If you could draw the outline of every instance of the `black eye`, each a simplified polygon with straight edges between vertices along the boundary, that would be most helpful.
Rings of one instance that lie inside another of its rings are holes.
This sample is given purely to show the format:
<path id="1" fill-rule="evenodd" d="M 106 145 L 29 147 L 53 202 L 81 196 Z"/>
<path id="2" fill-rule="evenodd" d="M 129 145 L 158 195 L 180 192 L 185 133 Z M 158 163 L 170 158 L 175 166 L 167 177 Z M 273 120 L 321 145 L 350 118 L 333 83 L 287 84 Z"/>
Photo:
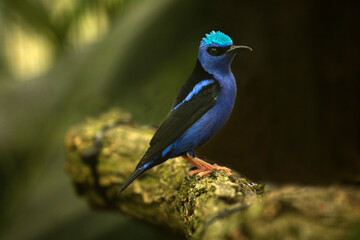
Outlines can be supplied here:
<path id="1" fill-rule="evenodd" d="M 213 56 L 219 56 L 223 54 L 229 49 L 230 49 L 230 46 L 226 46 L 228 47 L 208 47 L 207 50 L 208 53 Z"/>
<path id="2" fill-rule="evenodd" d="M 210 55 L 214 56 L 218 56 L 219 55 L 218 52 L 219 54 L 218 48 L 214 47 L 209 47 L 208 49 L 207 47 L 207 51 Z"/>

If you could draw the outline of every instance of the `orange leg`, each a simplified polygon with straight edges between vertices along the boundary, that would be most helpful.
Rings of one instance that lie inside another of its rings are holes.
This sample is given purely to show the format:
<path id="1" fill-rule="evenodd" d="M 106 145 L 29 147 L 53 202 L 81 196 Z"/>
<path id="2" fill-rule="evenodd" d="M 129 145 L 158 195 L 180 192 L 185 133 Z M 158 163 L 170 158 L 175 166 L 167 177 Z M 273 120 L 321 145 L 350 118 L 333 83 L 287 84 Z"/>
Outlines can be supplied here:
<path id="1" fill-rule="evenodd" d="M 194 170 L 189 173 L 191 175 L 198 174 L 200 177 L 210 173 L 215 169 L 219 170 L 223 170 L 227 172 L 228 175 L 231 175 L 231 169 L 225 167 L 219 166 L 216 164 L 210 164 L 196 157 L 192 157 L 190 154 L 186 153 L 186 155 L 181 156 L 186 160 L 191 163 L 198 168 Z"/>

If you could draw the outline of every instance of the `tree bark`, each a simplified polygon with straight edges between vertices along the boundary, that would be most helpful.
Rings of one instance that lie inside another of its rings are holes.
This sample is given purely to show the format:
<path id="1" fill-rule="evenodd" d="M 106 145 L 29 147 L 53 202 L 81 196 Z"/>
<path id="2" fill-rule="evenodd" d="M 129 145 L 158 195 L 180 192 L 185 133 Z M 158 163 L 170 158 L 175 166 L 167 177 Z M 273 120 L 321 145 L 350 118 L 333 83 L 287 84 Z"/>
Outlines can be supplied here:
<path id="1" fill-rule="evenodd" d="M 118 197 L 117 190 L 134 169 L 137 163 L 147 149 L 155 129 L 150 127 L 141 127 L 131 122 L 131 115 L 120 110 L 112 110 L 97 119 L 91 119 L 84 123 L 69 130 L 66 136 L 65 143 L 67 157 L 66 169 L 78 194 L 83 197 L 94 208 L 116 211 L 158 225 L 166 226 L 184 233 L 188 239 L 326 239 L 350 239 L 356 237 L 356 228 L 360 229 L 360 188 L 353 186 L 333 186 L 323 187 L 299 186 L 265 187 L 265 185 L 253 182 L 234 172 L 231 177 L 222 171 L 216 171 L 201 178 L 187 175 L 190 167 L 182 158 L 172 159 L 146 172 L 143 176 L 136 180 Z"/>

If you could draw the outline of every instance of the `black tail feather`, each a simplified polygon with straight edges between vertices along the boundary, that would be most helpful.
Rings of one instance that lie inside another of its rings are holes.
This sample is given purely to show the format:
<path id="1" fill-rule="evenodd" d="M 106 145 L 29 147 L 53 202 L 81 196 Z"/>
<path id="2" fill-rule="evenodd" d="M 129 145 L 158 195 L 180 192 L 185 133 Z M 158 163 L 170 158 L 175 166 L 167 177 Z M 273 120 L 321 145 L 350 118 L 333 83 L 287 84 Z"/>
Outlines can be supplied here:
<path id="1" fill-rule="evenodd" d="M 122 191 L 124 191 L 128 185 L 129 185 L 138 177 L 149 168 L 139 168 L 134 171 L 131 175 L 122 185 L 119 189 L 118 191 L 118 195 L 120 195 Z"/>

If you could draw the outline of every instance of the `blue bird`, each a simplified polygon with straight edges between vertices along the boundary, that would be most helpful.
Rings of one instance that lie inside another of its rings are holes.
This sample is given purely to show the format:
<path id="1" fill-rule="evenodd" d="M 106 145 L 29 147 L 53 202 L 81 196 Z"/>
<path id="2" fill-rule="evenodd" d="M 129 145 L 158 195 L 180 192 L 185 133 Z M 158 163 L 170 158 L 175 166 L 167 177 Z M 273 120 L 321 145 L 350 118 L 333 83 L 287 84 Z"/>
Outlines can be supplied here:
<path id="1" fill-rule="evenodd" d="M 138 177 L 147 170 L 166 161 L 167 159 L 181 156 L 198 168 L 196 170 L 190 171 L 190 175 L 198 173 L 201 177 L 214 169 L 225 170 L 230 176 L 230 169 L 216 165 L 212 165 L 194 156 L 194 150 L 214 136 L 227 120 L 232 110 L 236 96 L 236 82 L 230 68 L 231 63 L 236 53 L 240 50 L 244 49 L 253 50 L 246 46 L 235 46 L 229 36 L 219 31 L 213 31 L 201 40 L 198 54 L 198 58 L 194 70 L 183 87 L 182 87 L 168 116 L 162 123 L 150 142 L 150 147 L 139 162 L 131 176 L 123 183 L 118 192 L 119 194 Z"/>

